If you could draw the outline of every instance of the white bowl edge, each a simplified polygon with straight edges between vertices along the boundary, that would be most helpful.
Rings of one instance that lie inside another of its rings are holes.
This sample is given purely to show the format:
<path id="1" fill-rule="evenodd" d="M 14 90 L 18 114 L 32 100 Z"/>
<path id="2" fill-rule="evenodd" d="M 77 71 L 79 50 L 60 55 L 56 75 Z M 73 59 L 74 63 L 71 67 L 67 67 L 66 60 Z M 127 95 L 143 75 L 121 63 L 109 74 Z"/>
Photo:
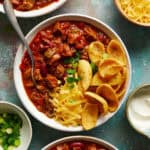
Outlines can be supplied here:
<path id="1" fill-rule="evenodd" d="M 28 18 L 36 17 L 40 16 L 45 15 L 52 12 L 53 11 L 54 11 L 62 6 L 67 0 L 60 0 L 57 2 L 53 2 L 53 3 L 46 6 L 42 8 L 28 11 L 21 11 L 15 10 L 15 13 L 17 17 Z M 5 13 L 4 8 L 3 10 L 3 6 L 0 2 L 0 12 Z"/>
<path id="2" fill-rule="evenodd" d="M 112 34 L 111 37 L 112 38 L 118 39 L 122 45 L 124 49 L 128 60 L 129 66 L 129 79 L 127 85 L 126 92 L 123 97 L 116 112 L 112 113 L 108 113 L 106 116 L 99 118 L 97 125 L 97 126 L 102 124 L 112 117 L 118 111 L 122 104 L 125 100 L 127 96 L 129 89 L 131 81 L 131 64 L 130 60 L 129 55 L 125 46 L 123 42 L 117 34 L 107 25 L 99 20 L 95 18 L 84 15 L 76 14 L 63 14 L 61 15 L 55 16 L 51 18 L 47 19 L 36 26 L 27 34 L 26 38 L 30 41 L 38 31 L 49 25 L 50 25 L 56 21 L 57 20 L 73 20 L 86 22 L 91 24 L 95 26 L 101 30 L 108 35 Z M 48 126 L 59 130 L 71 132 L 81 131 L 84 129 L 81 127 L 65 127 L 61 125 L 52 119 L 50 119 L 47 117 L 42 113 L 38 111 L 29 99 L 25 91 L 22 83 L 22 79 L 20 71 L 18 66 L 21 62 L 22 54 L 23 56 L 24 51 L 22 48 L 22 46 L 20 46 L 18 50 L 15 58 L 14 67 L 14 79 L 17 92 L 22 102 L 26 109 L 30 112 L 32 116 L 41 122 Z M 53 126 L 50 125 L 53 124 Z"/>

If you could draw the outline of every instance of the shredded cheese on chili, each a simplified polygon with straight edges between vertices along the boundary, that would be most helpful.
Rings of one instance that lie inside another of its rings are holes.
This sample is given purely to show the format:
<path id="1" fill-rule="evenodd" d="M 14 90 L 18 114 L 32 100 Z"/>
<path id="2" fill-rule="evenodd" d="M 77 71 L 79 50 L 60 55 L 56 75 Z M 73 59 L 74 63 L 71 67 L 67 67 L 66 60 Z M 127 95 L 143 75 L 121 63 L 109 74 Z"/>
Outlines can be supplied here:
<path id="1" fill-rule="evenodd" d="M 129 18 L 137 22 L 144 23 L 150 23 L 150 0 L 120 0 L 120 3 L 123 10 L 127 15 Z"/>
<path id="2" fill-rule="evenodd" d="M 81 115 L 83 108 L 83 106 L 86 102 L 80 89 L 79 90 L 79 86 L 75 83 L 73 88 L 71 89 L 69 89 L 67 83 L 66 84 L 62 86 L 59 89 L 49 94 L 53 97 L 52 102 L 54 106 L 54 110 L 55 114 L 54 119 L 62 124 L 66 126 L 77 126 L 81 125 Z"/>

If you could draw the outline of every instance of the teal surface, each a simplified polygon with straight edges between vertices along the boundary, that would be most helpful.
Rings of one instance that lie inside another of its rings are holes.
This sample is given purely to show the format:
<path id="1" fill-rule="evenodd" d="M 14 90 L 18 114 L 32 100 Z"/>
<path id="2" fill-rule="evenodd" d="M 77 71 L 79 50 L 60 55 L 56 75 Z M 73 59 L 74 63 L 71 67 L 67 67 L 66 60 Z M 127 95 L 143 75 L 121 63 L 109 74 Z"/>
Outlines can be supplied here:
<path id="1" fill-rule="evenodd" d="M 132 81 L 130 89 L 130 92 L 136 87 L 145 83 L 150 83 L 150 28 L 145 28 L 137 26 L 129 22 L 122 17 L 117 10 L 112 0 L 68 0 L 68 2 L 61 8 L 50 14 L 41 17 L 30 19 L 18 19 L 23 31 L 25 34 L 37 24 L 45 19 L 58 14 L 67 13 L 73 12 L 74 13 L 86 14 L 97 18 L 103 21 L 113 28 L 120 36 L 123 40 L 129 52 L 131 60 L 132 66 Z M 127 120 L 125 114 L 125 103 L 124 103 L 118 113 L 111 119 L 107 123 L 88 132 L 68 133 L 57 131 L 47 127 L 37 121 L 28 114 L 32 122 L 33 130 L 33 136 L 31 144 L 28 150 L 39 150 L 45 145 L 52 141 L 60 138 L 65 136 L 74 135 L 88 135 L 93 136 L 104 139 L 113 144 L 120 150 L 150 150 L 150 142 L 147 138 L 140 135 L 132 129 Z M 14 85 L 12 72 L 13 70 L 13 63 L 19 40 L 16 34 L 12 28 L 4 14 L 0 14 L 0 99 L 12 102 L 24 108 L 21 103 L 17 95 Z"/>

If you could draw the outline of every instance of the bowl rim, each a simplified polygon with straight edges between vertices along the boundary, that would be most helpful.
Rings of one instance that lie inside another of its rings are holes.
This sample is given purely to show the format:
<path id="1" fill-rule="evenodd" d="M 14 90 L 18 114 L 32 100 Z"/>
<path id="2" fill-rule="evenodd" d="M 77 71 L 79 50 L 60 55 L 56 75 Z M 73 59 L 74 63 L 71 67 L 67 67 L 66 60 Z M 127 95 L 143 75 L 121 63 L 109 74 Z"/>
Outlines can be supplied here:
<path id="1" fill-rule="evenodd" d="M 116 114 L 122 105 L 126 98 L 129 91 L 130 85 L 131 85 L 132 69 L 130 68 L 132 68 L 130 59 L 129 54 L 126 47 L 125 46 L 123 42 L 119 36 L 113 29 L 103 22 L 102 21 L 90 16 L 86 15 L 79 14 L 73 13 L 67 13 L 65 14 L 57 15 L 49 18 L 43 21 L 30 30 L 26 36 L 27 40 L 29 36 L 30 35 L 35 31 L 46 24 L 46 23 L 50 22 L 54 20 L 61 20 L 61 18 L 66 17 L 70 17 L 74 18 L 72 19 L 73 21 L 75 17 L 76 18 L 80 18 L 80 21 L 82 17 L 83 21 L 83 22 L 87 22 L 84 19 L 92 20 L 94 22 L 100 25 L 108 31 L 112 33 L 121 43 L 123 47 L 126 54 L 127 59 L 129 68 L 128 80 L 127 84 L 126 91 L 116 111 L 110 114 L 112 115 L 103 122 L 104 123 L 98 124 L 94 127 L 98 127 L 100 125 L 104 124 L 106 122 Z M 35 118 L 39 121 L 47 126 L 52 128 L 55 129 L 68 132 L 76 132 L 83 131 L 83 127 L 82 129 L 71 129 L 63 127 L 66 129 L 61 129 L 46 123 L 46 122 L 41 121 L 40 118 L 35 115 L 35 113 L 33 114 L 29 108 L 27 106 L 24 100 L 22 99 L 24 99 L 19 91 L 19 88 L 17 84 L 18 80 L 16 73 L 15 73 L 17 69 L 17 66 L 21 64 L 17 64 L 16 56 L 15 58 L 13 71 L 14 77 L 15 87 L 17 92 L 19 96 L 21 101 L 29 113 Z M 17 57 L 17 52 L 16 55 Z"/>
<path id="2" fill-rule="evenodd" d="M 120 5 L 120 4 L 119 0 L 114 0 L 114 2 L 118 10 L 124 18 L 128 20 L 130 22 L 136 25 L 138 25 L 142 27 L 148 27 L 146 28 L 150 27 L 150 23 L 141 23 L 133 20 L 126 15 Z"/>
<path id="3" fill-rule="evenodd" d="M 131 127 L 137 132 L 143 136 L 149 139 L 150 139 L 150 136 L 149 136 L 145 134 L 143 133 L 145 132 L 143 132 L 139 130 L 138 131 L 138 127 L 137 129 L 134 124 L 132 122 L 129 116 L 129 112 L 128 111 L 129 105 L 132 100 L 132 99 L 137 92 L 143 88 L 147 87 L 147 85 L 150 89 L 150 84 L 143 84 L 139 86 L 137 86 L 137 87 L 133 89 L 134 90 L 130 92 L 132 93 L 130 93 L 126 102 L 125 109 L 126 117 Z"/>
<path id="4" fill-rule="evenodd" d="M 57 140 L 51 142 L 42 148 L 41 150 L 47 150 L 47 148 L 53 147 L 57 145 L 65 142 L 69 142 L 74 140 L 77 141 L 79 140 L 92 142 L 95 143 L 100 144 L 105 147 L 106 146 L 112 149 L 113 150 L 117 150 L 119 149 L 110 143 L 100 138 L 98 138 L 91 136 L 76 135 L 74 136 L 69 136 L 57 139 Z"/>
<path id="5" fill-rule="evenodd" d="M 64 3 L 68 1 L 66 0 L 60 0 L 57 2 L 53 2 L 53 3 L 39 9 L 32 10 L 28 11 L 23 11 L 15 10 L 16 17 L 25 18 L 29 18 L 38 17 L 44 15 L 45 15 L 54 11 L 59 8 L 64 4 L 66 4 Z M 3 4 L 0 3 L 0 12 L 5 13 L 4 9 L 3 8 Z"/>
<path id="6" fill-rule="evenodd" d="M 22 114 L 25 118 L 27 122 L 28 123 L 30 136 L 28 138 L 28 143 L 25 144 L 27 145 L 26 149 L 28 149 L 30 145 L 32 138 L 33 134 L 31 121 L 30 120 L 28 116 L 24 110 L 20 107 L 17 105 L 7 101 L 1 100 L 0 101 L 0 105 L 4 105 L 2 104 L 8 105 L 13 108 L 14 108 L 20 112 L 22 113 Z"/>

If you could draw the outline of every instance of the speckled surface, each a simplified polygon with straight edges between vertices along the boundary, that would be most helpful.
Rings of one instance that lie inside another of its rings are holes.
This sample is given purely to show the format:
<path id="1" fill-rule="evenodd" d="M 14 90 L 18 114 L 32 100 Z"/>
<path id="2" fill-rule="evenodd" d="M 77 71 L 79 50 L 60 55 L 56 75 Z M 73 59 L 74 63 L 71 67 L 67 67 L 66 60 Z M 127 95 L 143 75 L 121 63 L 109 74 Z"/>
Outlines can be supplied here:
<path id="1" fill-rule="evenodd" d="M 59 14 L 72 12 L 75 13 L 85 14 L 93 16 L 103 21 L 113 28 L 121 37 L 125 43 L 129 52 L 133 69 L 132 72 L 132 81 L 130 91 L 136 87 L 142 84 L 146 83 L 150 83 L 150 28 L 139 27 L 129 22 L 122 17 L 119 13 L 114 5 L 112 0 L 68 0 L 68 2 L 61 8 L 52 13 L 45 16 L 32 19 L 19 19 L 19 22 L 25 34 L 32 28 L 41 21 L 49 17 Z M 119 112 L 110 120 L 102 126 L 87 132 L 71 133 L 66 133 L 54 130 L 47 127 L 43 125 L 34 119 L 29 115 L 31 119 L 33 127 L 33 138 L 29 150 L 39 150 L 46 144 L 52 141 L 65 136 L 72 135 L 89 135 L 101 138 L 110 142 L 119 148 L 119 150 L 150 150 L 150 140 L 140 135 L 133 130 L 130 126 L 125 116 L 125 102 Z M 0 99 L 12 102 L 22 107 L 14 87 L 12 72 L 13 68 L 13 62 L 19 40 L 17 36 L 11 27 L 4 14 L 0 14 Z"/>

